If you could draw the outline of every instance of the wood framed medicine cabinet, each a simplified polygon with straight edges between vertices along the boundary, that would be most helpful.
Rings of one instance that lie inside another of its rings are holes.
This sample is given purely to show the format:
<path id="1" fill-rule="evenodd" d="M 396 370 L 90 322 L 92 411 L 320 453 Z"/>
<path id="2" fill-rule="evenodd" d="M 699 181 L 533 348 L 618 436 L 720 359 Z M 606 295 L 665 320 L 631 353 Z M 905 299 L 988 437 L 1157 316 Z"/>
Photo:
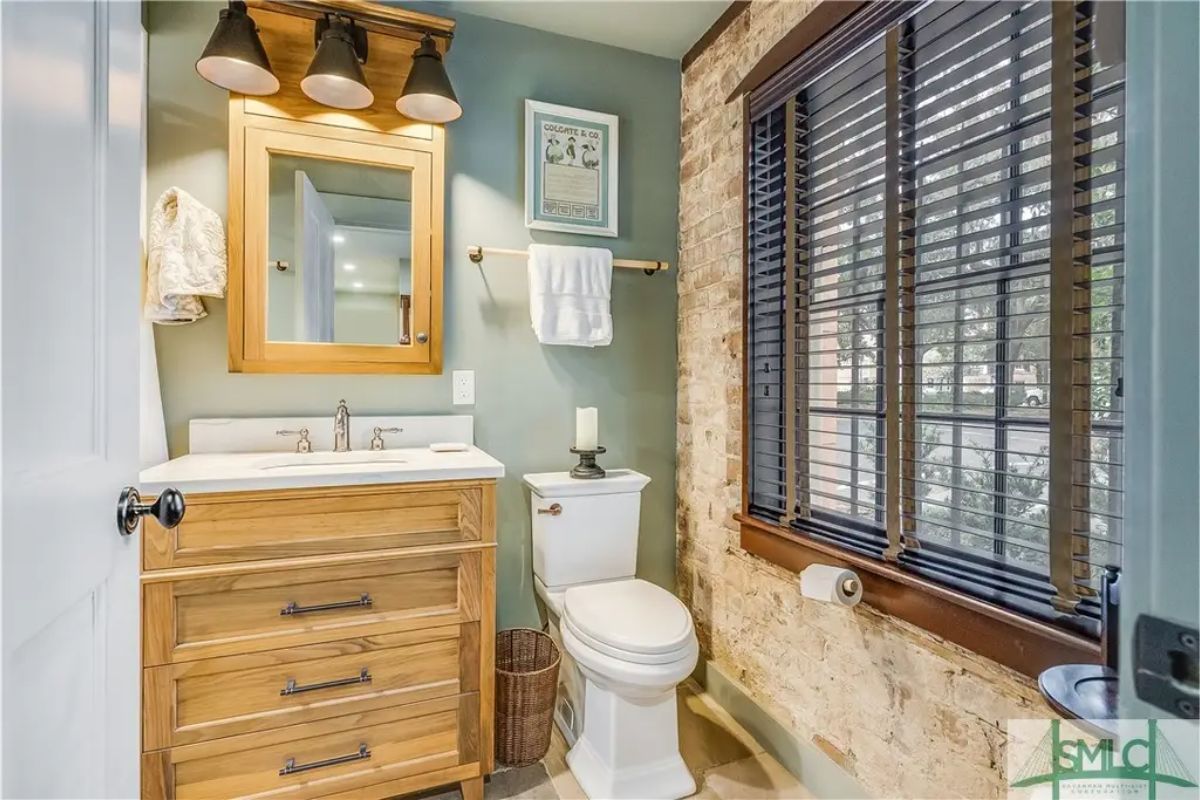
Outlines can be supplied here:
<path id="1" fill-rule="evenodd" d="M 419 35 L 385 23 L 391 21 L 453 31 L 454 21 L 371 3 L 355 3 L 353 13 L 370 33 L 370 55 L 363 69 L 376 98 L 370 107 L 352 112 L 313 103 L 298 88 L 313 53 L 313 6 L 251 1 L 250 10 L 281 86 L 274 96 L 229 95 L 229 265 L 228 338 L 230 372 L 441 374 L 442 368 L 443 311 L 444 133 L 442 126 L 415 122 L 400 115 L 394 105 L 406 79 Z"/>

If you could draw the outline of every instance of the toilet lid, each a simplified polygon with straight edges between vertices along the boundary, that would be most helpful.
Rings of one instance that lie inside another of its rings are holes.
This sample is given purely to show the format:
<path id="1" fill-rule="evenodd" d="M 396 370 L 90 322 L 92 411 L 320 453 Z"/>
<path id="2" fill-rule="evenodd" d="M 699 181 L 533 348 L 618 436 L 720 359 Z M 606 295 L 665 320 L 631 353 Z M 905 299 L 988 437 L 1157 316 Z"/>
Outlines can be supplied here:
<path id="1" fill-rule="evenodd" d="M 611 655 L 649 663 L 674 660 L 680 652 L 688 647 L 694 635 L 692 619 L 688 610 L 674 595 L 655 585 L 639 579 L 633 579 L 573 587 L 567 590 L 564 599 L 564 621 L 586 642 Z"/>

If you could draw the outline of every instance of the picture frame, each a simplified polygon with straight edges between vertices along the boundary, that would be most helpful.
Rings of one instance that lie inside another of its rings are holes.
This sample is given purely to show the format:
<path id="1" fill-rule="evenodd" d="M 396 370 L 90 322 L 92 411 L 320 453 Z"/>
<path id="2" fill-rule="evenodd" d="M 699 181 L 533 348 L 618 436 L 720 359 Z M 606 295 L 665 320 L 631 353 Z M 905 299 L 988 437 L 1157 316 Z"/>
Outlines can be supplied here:
<path id="1" fill-rule="evenodd" d="M 526 227 L 533 229 L 612 237 L 618 236 L 618 138 L 619 118 L 615 115 L 525 99 L 525 203 Z"/>

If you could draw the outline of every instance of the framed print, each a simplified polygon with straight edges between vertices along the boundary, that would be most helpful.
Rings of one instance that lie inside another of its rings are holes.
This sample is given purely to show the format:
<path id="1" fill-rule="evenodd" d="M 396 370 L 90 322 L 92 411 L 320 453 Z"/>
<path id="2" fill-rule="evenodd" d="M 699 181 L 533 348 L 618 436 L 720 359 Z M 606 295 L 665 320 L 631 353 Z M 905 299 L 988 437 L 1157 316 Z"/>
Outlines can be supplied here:
<path id="1" fill-rule="evenodd" d="M 562 106 L 527 99 L 525 105 L 525 202 L 527 228 L 613 237 L 618 236 L 618 116 Z"/>

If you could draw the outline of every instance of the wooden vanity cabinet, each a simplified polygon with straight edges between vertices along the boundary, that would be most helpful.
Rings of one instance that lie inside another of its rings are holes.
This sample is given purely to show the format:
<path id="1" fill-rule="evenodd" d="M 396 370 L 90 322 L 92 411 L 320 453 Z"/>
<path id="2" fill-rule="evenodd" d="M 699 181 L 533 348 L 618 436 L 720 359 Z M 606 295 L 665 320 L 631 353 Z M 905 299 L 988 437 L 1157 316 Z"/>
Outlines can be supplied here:
<path id="1" fill-rule="evenodd" d="M 189 494 L 186 519 L 175 529 L 163 529 L 148 517 L 142 537 L 142 795 L 144 799 L 210 800 L 246 797 L 383 799 L 457 782 L 468 800 L 482 797 L 482 778 L 492 770 L 495 536 L 494 480 Z"/>

